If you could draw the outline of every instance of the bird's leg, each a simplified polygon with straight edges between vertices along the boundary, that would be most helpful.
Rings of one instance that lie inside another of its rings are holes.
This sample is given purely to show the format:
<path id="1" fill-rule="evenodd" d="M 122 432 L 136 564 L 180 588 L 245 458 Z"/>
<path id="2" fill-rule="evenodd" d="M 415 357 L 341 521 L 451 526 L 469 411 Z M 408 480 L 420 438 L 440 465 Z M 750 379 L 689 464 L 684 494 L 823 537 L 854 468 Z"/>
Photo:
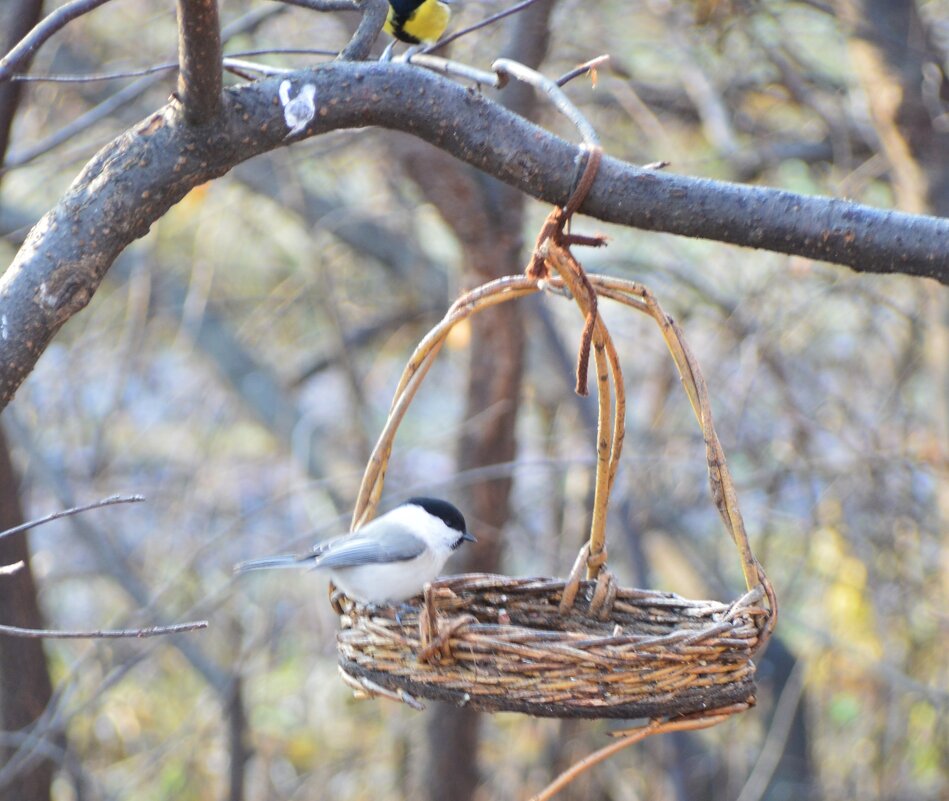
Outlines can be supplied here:
<path id="1" fill-rule="evenodd" d="M 368 602 L 364 604 L 361 604 L 365 610 L 370 616 L 375 617 L 379 616 L 392 617 L 389 613 L 387 615 L 389 607 L 384 604 L 379 604 L 372 602 Z"/>
<path id="2" fill-rule="evenodd" d="M 404 624 L 402 618 L 403 615 L 414 613 L 417 611 L 415 606 L 407 602 L 402 602 L 397 609 L 395 616 L 396 621 L 400 626 Z"/>
<path id="3" fill-rule="evenodd" d="M 380 62 L 391 62 L 392 58 L 392 52 L 397 40 L 393 39 L 386 47 L 381 55 L 379 59 Z"/>
<path id="4" fill-rule="evenodd" d="M 389 619 L 395 619 L 399 625 L 403 625 L 402 615 L 416 611 L 412 604 L 405 602 L 401 603 L 394 611 L 391 604 L 369 602 L 362 605 L 365 611 L 372 617 L 383 617 Z"/>

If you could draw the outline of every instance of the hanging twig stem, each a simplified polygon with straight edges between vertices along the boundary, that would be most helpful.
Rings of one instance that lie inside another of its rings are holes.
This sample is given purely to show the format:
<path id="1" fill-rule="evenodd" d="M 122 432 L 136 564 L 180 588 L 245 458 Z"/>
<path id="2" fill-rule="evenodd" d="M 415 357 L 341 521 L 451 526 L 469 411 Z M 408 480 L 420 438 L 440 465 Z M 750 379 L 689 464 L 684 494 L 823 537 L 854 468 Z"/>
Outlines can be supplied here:
<path id="1" fill-rule="evenodd" d="M 739 709 L 730 707 L 721 714 L 710 714 L 697 718 L 687 718 L 668 721 L 654 720 L 642 728 L 632 730 L 620 739 L 600 749 L 574 764 L 560 775 L 540 793 L 531 797 L 528 801 L 548 801 L 581 774 L 622 750 L 653 735 L 675 731 L 688 731 L 708 728 L 722 722 Z M 747 708 L 747 704 L 736 705 L 743 709 Z"/>

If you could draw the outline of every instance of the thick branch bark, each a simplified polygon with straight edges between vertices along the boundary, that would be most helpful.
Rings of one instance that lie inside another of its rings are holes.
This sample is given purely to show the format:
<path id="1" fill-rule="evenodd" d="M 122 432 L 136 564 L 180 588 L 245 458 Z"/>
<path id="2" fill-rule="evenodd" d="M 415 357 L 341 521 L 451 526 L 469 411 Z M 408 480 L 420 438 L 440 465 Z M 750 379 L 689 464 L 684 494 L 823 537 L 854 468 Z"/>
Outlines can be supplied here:
<path id="1" fill-rule="evenodd" d="M 216 0 L 178 0 L 177 5 L 179 62 L 178 95 L 184 109 L 185 117 L 190 125 L 205 125 L 217 116 L 221 108 L 221 95 L 223 86 L 221 36 Z"/>
<path id="2" fill-rule="evenodd" d="M 288 131 L 278 96 L 280 77 L 226 90 L 220 116 L 199 130 L 185 123 L 175 100 L 99 151 L 59 202 L 37 225 L 0 281 L 0 407 L 5 406 L 61 325 L 88 303 L 115 257 L 195 186 L 222 175 L 238 163 L 283 144 Z M 949 220 L 874 209 L 849 202 L 649 171 L 606 157 L 581 212 L 609 222 L 766 249 L 846 264 L 863 271 L 928 275 L 949 284 Z M 344 128 L 378 125 L 409 132 L 546 203 L 564 201 L 571 192 L 578 148 L 513 114 L 478 93 L 414 67 L 397 64 L 336 62 L 289 75 L 298 90 L 305 82 L 314 85 L 316 114 L 307 131 L 313 135 Z"/>

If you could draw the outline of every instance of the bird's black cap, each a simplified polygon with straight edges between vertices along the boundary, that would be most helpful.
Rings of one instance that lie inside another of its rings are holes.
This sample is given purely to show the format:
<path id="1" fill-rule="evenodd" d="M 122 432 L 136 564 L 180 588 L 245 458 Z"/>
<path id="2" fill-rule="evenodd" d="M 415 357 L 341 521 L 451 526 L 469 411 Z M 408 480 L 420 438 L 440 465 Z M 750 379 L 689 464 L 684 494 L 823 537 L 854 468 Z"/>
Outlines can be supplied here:
<path id="1" fill-rule="evenodd" d="M 465 540 L 474 541 L 473 537 L 467 533 L 466 522 L 461 512 L 452 504 L 443 500 L 426 497 L 415 497 L 408 499 L 405 503 L 419 506 L 432 515 L 439 518 L 449 527 L 460 532 Z"/>

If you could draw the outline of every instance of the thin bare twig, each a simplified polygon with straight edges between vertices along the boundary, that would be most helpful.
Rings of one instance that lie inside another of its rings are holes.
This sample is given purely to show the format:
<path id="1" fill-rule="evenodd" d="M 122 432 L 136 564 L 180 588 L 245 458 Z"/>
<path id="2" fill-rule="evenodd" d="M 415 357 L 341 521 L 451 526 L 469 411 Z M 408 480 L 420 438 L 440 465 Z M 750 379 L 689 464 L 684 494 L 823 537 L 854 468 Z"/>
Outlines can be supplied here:
<path id="1" fill-rule="evenodd" d="M 48 137 L 30 146 L 9 155 L 2 164 L 2 169 L 6 171 L 21 167 L 70 140 L 75 136 L 91 127 L 118 109 L 134 100 L 164 79 L 161 74 L 149 74 L 123 88 Z M 227 42 L 230 38 L 251 31 L 268 19 L 284 12 L 286 8 L 278 5 L 253 9 L 224 28 L 221 35 L 222 42 Z"/>
<path id="2" fill-rule="evenodd" d="M 575 78 L 595 70 L 602 65 L 608 62 L 611 57 L 607 54 L 603 54 L 577 66 L 560 77 L 555 81 L 556 85 L 561 87 Z"/>
<path id="3" fill-rule="evenodd" d="M 114 537 L 108 536 L 101 527 L 91 523 L 88 517 L 75 515 L 69 518 L 69 522 L 85 543 L 92 547 L 100 562 L 138 609 L 138 614 L 153 619 L 165 616 L 159 606 L 158 598 L 142 578 L 140 569 L 117 544 Z M 74 504 L 70 483 L 60 470 L 53 466 L 43 452 L 39 450 L 17 418 L 13 416 L 6 421 L 18 445 L 25 449 L 31 460 L 31 470 L 46 483 L 62 505 Z M 219 693 L 227 686 L 228 678 L 225 672 L 208 656 L 193 638 L 173 637 L 171 642 L 212 688 Z M 191 611 L 180 614 L 197 614 Z"/>
<path id="4" fill-rule="evenodd" d="M 326 48 L 280 48 L 272 47 L 241 51 L 225 54 L 225 57 L 240 58 L 268 55 L 310 55 L 334 57 L 339 56 L 339 51 Z"/>
<path id="5" fill-rule="evenodd" d="M 81 74 L 51 74 L 41 75 L 15 74 L 9 79 L 13 82 L 42 83 L 87 83 L 126 79 L 151 75 L 160 72 L 166 72 L 178 68 L 178 62 L 166 62 L 146 67 L 129 69 L 114 72 Z M 266 55 L 300 55 L 336 57 L 340 55 L 338 51 L 324 48 L 263 48 L 225 54 L 223 66 L 227 67 L 229 60 Z M 256 67 L 260 71 L 272 68 Z M 292 70 L 284 69 L 280 72 L 288 72 Z"/>
<path id="6" fill-rule="evenodd" d="M 208 621 L 196 621 L 186 623 L 163 626 L 156 626 L 137 629 L 81 631 L 38 629 L 30 629 L 10 626 L 0 625 L 0 634 L 26 638 L 67 639 L 100 639 L 123 638 L 142 638 L 174 634 L 208 628 Z"/>
<path id="7" fill-rule="evenodd" d="M 414 65 L 423 67 L 448 76 L 467 79 L 481 86 L 491 86 L 499 89 L 503 81 L 498 74 L 481 70 L 463 63 L 420 52 L 415 53 L 409 52 L 396 58 L 394 62 L 406 61 Z"/>
<path id="8" fill-rule="evenodd" d="M 33 54 L 55 33 L 76 18 L 104 4 L 110 0 L 71 0 L 53 11 L 38 24 L 15 46 L 0 60 L 0 82 L 8 81 L 19 66 L 29 61 Z"/>
<path id="9" fill-rule="evenodd" d="M 94 73 L 81 75 L 57 74 L 38 75 L 18 74 L 10 76 L 10 81 L 15 82 L 44 83 L 86 83 L 106 81 L 146 76 L 159 72 L 165 72 L 177 68 L 177 62 L 168 62 L 147 67 L 108 73 Z"/>
<path id="10" fill-rule="evenodd" d="M 228 72 L 250 81 L 254 80 L 253 75 L 283 75 L 294 71 L 287 68 L 275 67 L 267 65 L 235 58 L 225 58 L 223 61 L 223 68 Z"/>
<path id="11" fill-rule="evenodd" d="M 141 495 L 136 494 L 127 496 L 119 495 L 114 495 L 86 505 L 75 507 L 50 514 L 44 517 L 33 520 L 0 532 L 0 539 L 47 523 L 58 519 L 71 516 L 95 509 L 118 504 L 143 502 L 147 499 Z"/>
<path id="12" fill-rule="evenodd" d="M 164 79 L 161 74 L 153 74 L 141 78 L 120 90 L 49 136 L 21 150 L 12 152 L 3 163 L 2 168 L 5 172 L 24 165 L 65 143 L 110 115 L 115 111 L 138 97 Z"/>
<path id="13" fill-rule="evenodd" d="M 599 147 L 599 138 L 594 128 L 555 82 L 538 72 L 518 62 L 508 59 L 497 59 L 492 65 L 492 69 L 503 79 L 508 76 L 526 83 L 547 94 L 554 106 L 572 122 L 580 133 L 588 148 Z"/>
<path id="14" fill-rule="evenodd" d="M 430 53 L 442 48 L 448 44 L 472 32 L 490 25 L 502 19 L 517 13 L 536 3 L 539 0 L 524 0 L 516 5 L 488 17 L 472 25 L 458 31 L 424 48 L 419 52 L 426 53 Z"/>

